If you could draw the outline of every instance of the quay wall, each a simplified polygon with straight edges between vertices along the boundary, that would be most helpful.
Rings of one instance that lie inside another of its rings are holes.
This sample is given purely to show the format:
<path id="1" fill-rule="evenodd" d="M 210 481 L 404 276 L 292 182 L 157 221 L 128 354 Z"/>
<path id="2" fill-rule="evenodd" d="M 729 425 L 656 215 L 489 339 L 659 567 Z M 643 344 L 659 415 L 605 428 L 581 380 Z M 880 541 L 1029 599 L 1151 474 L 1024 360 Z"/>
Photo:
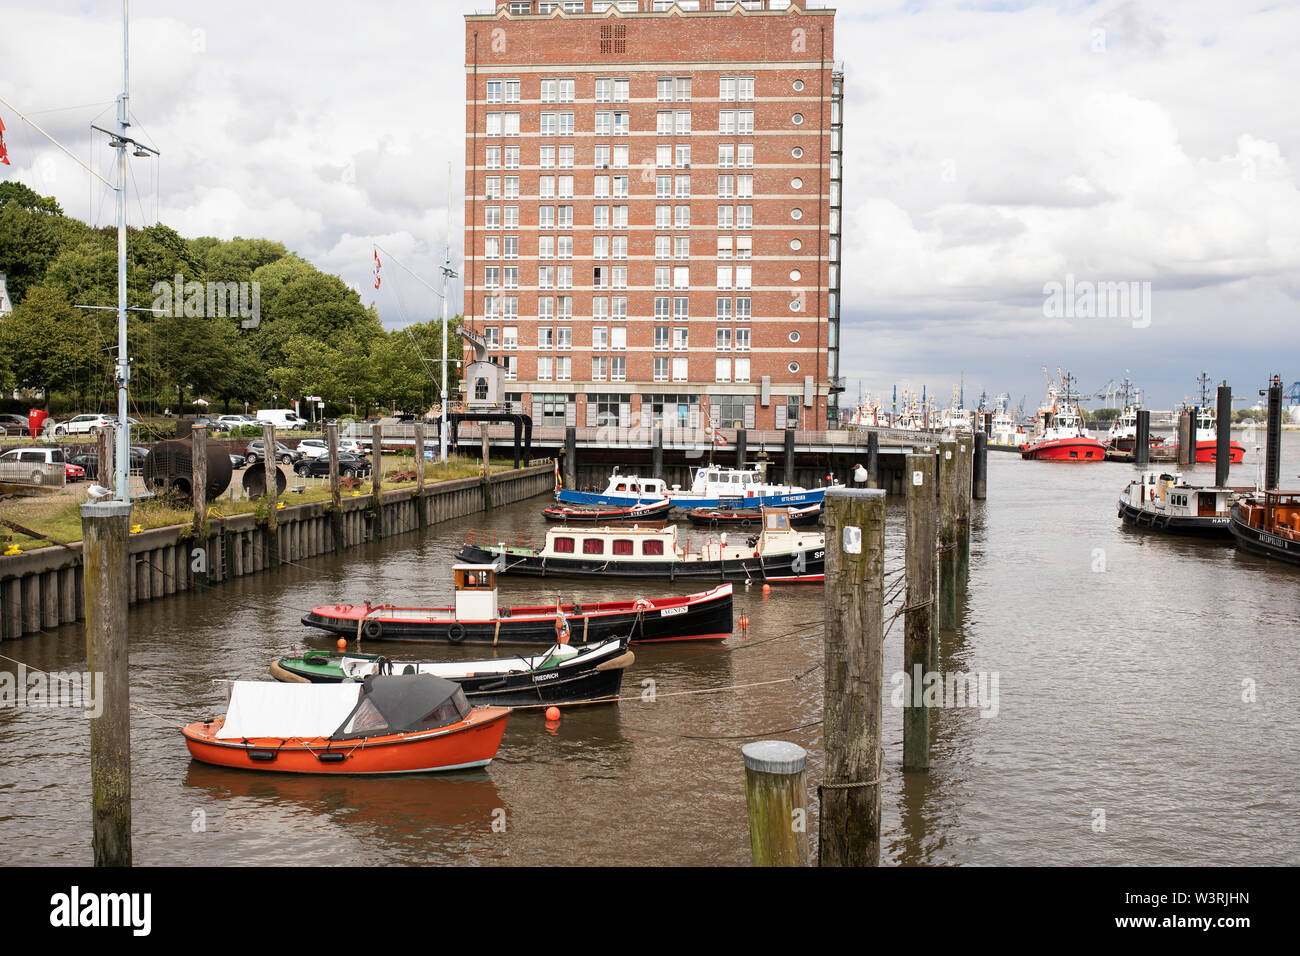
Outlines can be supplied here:
<path id="1" fill-rule="evenodd" d="M 155 600 L 183 591 L 273 569 L 278 561 L 298 561 L 335 551 L 334 515 L 328 501 L 293 505 L 283 496 L 285 507 L 277 511 L 275 529 L 253 514 L 209 518 L 205 532 L 196 533 L 191 525 L 174 525 L 129 535 L 129 603 Z M 414 486 L 385 490 L 378 522 L 372 496 L 344 497 L 337 517 L 345 550 L 375 539 L 418 530 L 422 524 L 429 526 L 520 501 L 552 490 L 554 467 L 548 463 L 494 475 L 489 483 L 476 476 L 427 485 L 420 499 Z M 65 547 L 47 547 L 0 559 L 0 639 L 12 639 L 84 619 L 84 605 L 81 543 Z"/>

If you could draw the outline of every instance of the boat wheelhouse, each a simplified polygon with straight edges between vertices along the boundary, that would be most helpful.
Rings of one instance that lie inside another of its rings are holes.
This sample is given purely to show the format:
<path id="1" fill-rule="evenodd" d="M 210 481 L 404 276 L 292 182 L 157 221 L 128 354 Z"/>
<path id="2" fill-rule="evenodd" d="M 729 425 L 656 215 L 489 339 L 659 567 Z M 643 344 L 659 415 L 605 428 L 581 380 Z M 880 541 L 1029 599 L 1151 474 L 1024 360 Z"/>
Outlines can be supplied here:
<path id="1" fill-rule="evenodd" d="M 1066 375 L 1060 389 L 1049 381 L 1047 401 L 1040 407 L 1036 435 L 1022 448 L 1022 459 L 1067 462 L 1097 462 L 1105 460 L 1105 449 L 1102 443 L 1087 433 L 1078 407 L 1069 389 L 1071 378 Z"/>
<path id="2" fill-rule="evenodd" d="M 1234 489 L 1228 488 L 1193 486 L 1186 483 L 1181 472 L 1146 471 L 1131 482 L 1121 494 L 1118 503 L 1118 515 L 1124 522 L 1133 526 L 1171 533 L 1222 538 L 1230 538 L 1229 523 L 1231 508 L 1237 493 Z"/>
<path id="3" fill-rule="evenodd" d="M 663 480 L 632 475 L 620 475 L 616 468 L 603 492 L 583 492 L 560 488 L 556 489 L 556 500 L 566 504 L 629 507 L 638 504 L 652 504 L 667 496 L 675 508 L 717 507 L 721 497 L 741 497 L 752 500 L 756 506 L 800 506 L 822 503 L 825 489 L 812 489 L 766 482 L 765 463 L 751 468 L 739 468 L 709 465 L 696 468 L 690 490 L 682 490 L 678 484 L 666 489 Z"/>
<path id="4" fill-rule="evenodd" d="M 824 534 L 792 529 L 787 507 L 765 507 L 762 528 L 752 535 L 719 533 L 694 538 L 688 534 L 680 539 L 675 525 L 658 528 L 551 528 L 543 540 L 516 534 L 505 535 L 488 531 L 470 531 L 460 554 L 461 560 L 482 563 L 503 560 L 503 572 L 543 576 L 653 577 L 774 582 L 823 580 L 825 552 Z"/>

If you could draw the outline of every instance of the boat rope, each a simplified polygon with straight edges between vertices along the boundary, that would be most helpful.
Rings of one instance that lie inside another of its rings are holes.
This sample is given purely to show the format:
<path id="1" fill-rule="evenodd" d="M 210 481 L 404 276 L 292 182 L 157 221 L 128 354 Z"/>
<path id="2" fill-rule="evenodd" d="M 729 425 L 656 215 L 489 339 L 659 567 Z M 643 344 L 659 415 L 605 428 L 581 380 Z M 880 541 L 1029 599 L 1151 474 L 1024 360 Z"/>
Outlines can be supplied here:
<path id="1" fill-rule="evenodd" d="M 734 735 L 697 735 L 683 734 L 643 727 L 636 727 L 620 723 L 619 729 L 645 733 L 659 736 L 674 737 L 682 739 L 715 742 L 723 742 L 771 737 L 782 734 L 793 733 L 809 729 L 821 725 L 823 720 L 819 719 L 807 724 L 755 733 Z"/>
<path id="2" fill-rule="evenodd" d="M 22 666 L 28 671 L 50 677 L 72 686 L 72 682 L 67 678 L 0 653 L 0 658 Z M 184 722 L 184 717 L 164 717 L 149 710 L 135 703 L 129 703 L 129 707 L 174 727 L 177 722 Z"/>
<path id="3" fill-rule="evenodd" d="M 823 665 L 820 662 L 797 676 L 758 682 L 754 682 L 666 693 L 657 693 L 649 700 L 640 695 L 614 698 L 618 702 L 632 702 L 636 701 L 653 703 L 661 699 L 673 697 L 725 692 L 756 687 L 798 682 Z"/>

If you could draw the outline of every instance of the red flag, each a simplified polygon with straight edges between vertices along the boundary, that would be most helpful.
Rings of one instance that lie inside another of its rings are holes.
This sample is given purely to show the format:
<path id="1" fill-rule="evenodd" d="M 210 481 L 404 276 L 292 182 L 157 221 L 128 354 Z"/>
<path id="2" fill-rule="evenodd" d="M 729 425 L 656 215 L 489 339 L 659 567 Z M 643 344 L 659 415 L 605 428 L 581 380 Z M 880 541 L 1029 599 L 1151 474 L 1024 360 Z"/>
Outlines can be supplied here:
<path id="1" fill-rule="evenodd" d="M 2 120 L 0 120 L 0 162 L 7 166 L 11 165 L 3 138 L 3 134 L 5 127 Z"/>
<path id="2" fill-rule="evenodd" d="M 381 266 L 381 262 L 376 248 L 374 252 L 374 266 L 373 270 L 374 280 L 374 288 L 379 290 L 381 283 L 381 278 L 380 274 Z"/>

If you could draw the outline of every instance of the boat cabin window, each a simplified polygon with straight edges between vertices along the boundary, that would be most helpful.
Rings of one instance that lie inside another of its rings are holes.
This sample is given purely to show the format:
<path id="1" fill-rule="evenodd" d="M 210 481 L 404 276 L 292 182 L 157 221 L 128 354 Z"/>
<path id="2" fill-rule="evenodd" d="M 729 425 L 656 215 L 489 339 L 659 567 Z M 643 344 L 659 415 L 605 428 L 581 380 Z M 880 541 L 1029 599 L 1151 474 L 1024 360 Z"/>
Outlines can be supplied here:
<path id="1" fill-rule="evenodd" d="M 575 539 L 571 537 L 558 537 L 554 539 L 553 550 L 558 553 L 574 553 L 575 549 Z"/>
<path id="2" fill-rule="evenodd" d="M 626 482 L 621 482 L 616 485 L 615 491 L 627 491 L 628 489 Z"/>
<path id="3" fill-rule="evenodd" d="M 642 551 L 642 555 L 649 555 L 662 556 L 664 553 L 663 541 L 656 539 L 643 540 Z"/>
<path id="4" fill-rule="evenodd" d="M 583 554 L 604 554 L 604 543 L 603 539 L 595 538 L 588 538 L 583 540 Z"/>
<path id="5" fill-rule="evenodd" d="M 776 512 L 768 512 L 766 527 L 770 530 L 784 530 L 788 529 L 788 514 Z"/>
<path id="6" fill-rule="evenodd" d="M 633 543 L 630 539 L 615 539 L 612 545 L 612 553 L 616 555 L 630 555 L 634 554 Z"/>
<path id="7" fill-rule="evenodd" d="M 479 570 L 456 570 L 455 575 L 455 585 L 457 590 L 492 590 L 494 586 L 493 578 L 494 574 L 493 570 L 487 568 Z"/>

